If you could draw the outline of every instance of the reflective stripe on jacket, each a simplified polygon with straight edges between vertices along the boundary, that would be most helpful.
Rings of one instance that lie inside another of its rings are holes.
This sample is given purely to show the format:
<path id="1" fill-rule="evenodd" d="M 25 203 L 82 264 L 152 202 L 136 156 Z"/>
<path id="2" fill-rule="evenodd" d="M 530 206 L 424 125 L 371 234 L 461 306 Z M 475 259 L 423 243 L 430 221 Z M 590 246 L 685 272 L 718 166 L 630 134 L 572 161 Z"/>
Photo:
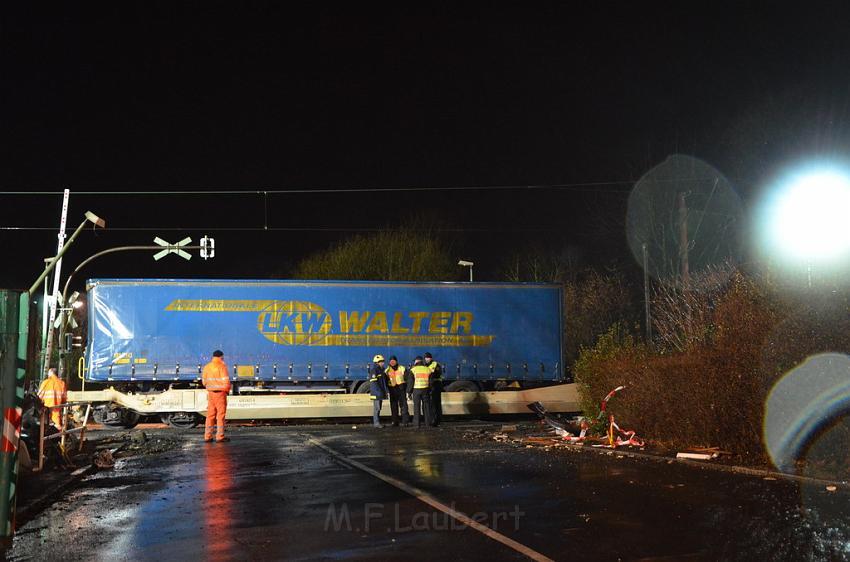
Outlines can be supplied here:
<path id="1" fill-rule="evenodd" d="M 386 370 L 388 377 L 389 386 L 393 387 L 405 385 L 405 374 L 406 370 L 403 365 L 399 365 L 394 369 L 389 366 Z"/>
<path id="2" fill-rule="evenodd" d="M 370 399 L 386 399 L 388 394 L 387 379 L 386 373 L 379 364 L 373 364 L 370 377 Z"/>
<path id="3" fill-rule="evenodd" d="M 49 375 L 41 384 L 38 391 L 38 396 L 45 406 L 54 406 L 65 403 L 67 395 L 65 382 L 54 375 Z"/>
<path id="4" fill-rule="evenodd" d="M 429 389 L 431 372 L 429 368 L 423 365 L 414 365 L 411 369 L 414 379 L 413 389 Z"/>
<path id="5" fill-rule="evenodd" d="M 219 357 L 214 357 L 211 361 L 204 366 L 202 376 L 202 381 L 205 388 L 212 391 L 223 391 L 228 392 L 232 386 L 228 375 L 226 363 Z"/>
<path id="6" fill-rule="evenodd" d="M 432 375 L 434 380 L 442 380 L 442 368 L 438 362 L 432 360 L 430 364 L 426 365 Z"/>

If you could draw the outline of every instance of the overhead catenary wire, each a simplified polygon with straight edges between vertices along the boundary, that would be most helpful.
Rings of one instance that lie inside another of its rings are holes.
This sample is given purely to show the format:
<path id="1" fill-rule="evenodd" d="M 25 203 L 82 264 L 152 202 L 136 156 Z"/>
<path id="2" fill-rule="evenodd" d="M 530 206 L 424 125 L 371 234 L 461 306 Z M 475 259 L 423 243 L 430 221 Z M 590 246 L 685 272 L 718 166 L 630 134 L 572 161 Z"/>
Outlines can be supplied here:
<path id="1" fill-rule="evenodd" d="M 328 227 L 230 227 L 208 226 L 185 226 L 183 227 L 111 227 L 98 232 L 100 234 L 108 232 L 129 231 L 153 232 L 168 231 L 241 232 L 326 232 L 330 233 L 339 232 L 384 232 L 387 228 Z M 459 228 L 434 226 L 429 228 L 435 231 L 446 232 L 547 232 L 556 231 L 558 228 L 527 228 L 515 227 L 493 228 Z M 56 231 L 56 226 L 0 226 L 0 231 Z"/>
<path id="2" fill-rule="evenodd" d="M 477 186 L 411 186 L 377 187 L 264 189 L 208 189 L 188 190 L 184 188 L 164 190 L 78 191 L 72 190 L 73 196 L 172 196 L 176 195 L 241 196 L 261 197 L 263 204 L 263 227 L 184 226 L 180 227 L 110 227 L 108 231 L 198 231 L 221 232 L 324 232 L 332 233 L 347 232 L 378 232 L 387 229 L 381 228 L 344 227 L 274 227 L 269 225 L 269 195 L 340 194 L 440 191 L 490 191 L 549 190 L 623 194 L 628 194 L 630 190 L 616 189 L 600 189 L 604 186 L 631 185 L 632 181 L 608 181 L 604 182 L 585 182 L 566 184 Z M 433 230 L 443 232 L 552 232 L 555 228 L 490 227 L 486 228 L 454 227 L 444 227 L 434 226 Z M 63 193 L 58 191 L 0 191 L 0 196 L 53 196 Z M 0 226 L 0 231 L 49 231 L 56 229 L 52 226 Z"/>
<path id="3" fill-rule="evenodd" d="M 347 186 L 323 187 L 319 186 L 286 188 L 282 187 L 268 187 L 244 186 L 221 188 L 188 188 L 183 186 L 130 189 L 100 190 L 73 190 L 73 194 L 79 196 L 137 196 L 222 195 L 253 196 L 313 194 L 380 193 L 400 192 L 481 191 L 535 190 L 552 190 L 597 193 L 610 193 L 628 195 L 632 187 L 640 180 L 632 179 L 619 180 L 589 181 L 543 184 L 469 185 L 439 186 L 418 186 L 412 185 L 390 186 Z M 62 190 L 45 190 L 18 188 L 0 192 L 0 196 L 41 196 L 62 195 Z M 703 178 L 687 177 L 664 179 L 654 179 L 653 183 L 665 183 L 682 184 L 703 182 Z"/>
<path id="4" fill-rule="evenodd" d="M 349 187 L 281 188 L 265 188 L 257 189 L 256 187 L 216 189 L 159 188 L 148 190 L 103 190 L 99 191 L 83 190 L 71 190 L 74 196 L 135 196 L 210 195 L 235 195 L 239 196 L 260 195 L 332 194 L 437 191 L 496 191 L 519 190 L 560 190 L 584 192 L 602 192 L 628 194 L 629 189 L 599 189 L 604 187 L 623 186 L 632 186 L 635 180 L 618 180 L 616 181 L 582 182 L 555 184 L 523 185 L 454 186 L 405 186 L 373 187 L 353 186 Z M 19 196 L 49 196 L 63 193 L 60 191 L 33 190 L 12 190 L 8 191 L 0 191 L 0 195 Z"/>

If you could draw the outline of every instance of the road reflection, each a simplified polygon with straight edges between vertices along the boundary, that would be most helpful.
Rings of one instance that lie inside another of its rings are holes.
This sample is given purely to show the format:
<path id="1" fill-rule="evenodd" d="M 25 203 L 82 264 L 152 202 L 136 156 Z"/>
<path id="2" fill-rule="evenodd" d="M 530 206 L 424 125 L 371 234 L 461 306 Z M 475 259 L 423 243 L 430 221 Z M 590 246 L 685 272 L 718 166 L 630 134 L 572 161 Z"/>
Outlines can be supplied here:
<path id="1" fill-rule="evenodd" d="M 205 497 L 203 502 L 205 543 L 205 547 L 208 561 L 232 560 L 236 552 L 235 545 L 233 519 L 235 515 L 232 493 L 233 483 L 233 462 L 231 458 L 231 451 L 225 444 L 211 444 L 204 447 L 204 489 Z"/>
<path id="2" fill-rule="evenodd" d="M 414 468 L 421 476 L 432 479 L 435 479 L 440 477 L 442 473 L 440 461 L 430 456 L 417 456 L 414 460 Z"/>

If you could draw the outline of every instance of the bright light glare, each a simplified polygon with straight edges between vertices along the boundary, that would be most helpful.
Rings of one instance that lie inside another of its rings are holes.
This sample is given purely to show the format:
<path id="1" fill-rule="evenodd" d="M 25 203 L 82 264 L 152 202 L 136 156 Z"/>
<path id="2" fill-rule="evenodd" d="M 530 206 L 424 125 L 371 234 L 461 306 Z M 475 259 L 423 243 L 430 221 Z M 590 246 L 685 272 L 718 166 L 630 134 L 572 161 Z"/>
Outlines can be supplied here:
<path id="1" fill-rule="evenodd" d="M 767 220 L 770 242 L 774 250 L 788 257 L 811 261 L 832 261 L 850 254 L 850 178 L 835 172 L 823 172 L 797 176 L 780 189 L 768 213 Z"/>
<path id="2" fill-rule="evenodd" d="M 73 308 L 78 309 L 82 307 L 83 306 L 83 302 L 79 301 L 76 301 L 72 304 Z"/>

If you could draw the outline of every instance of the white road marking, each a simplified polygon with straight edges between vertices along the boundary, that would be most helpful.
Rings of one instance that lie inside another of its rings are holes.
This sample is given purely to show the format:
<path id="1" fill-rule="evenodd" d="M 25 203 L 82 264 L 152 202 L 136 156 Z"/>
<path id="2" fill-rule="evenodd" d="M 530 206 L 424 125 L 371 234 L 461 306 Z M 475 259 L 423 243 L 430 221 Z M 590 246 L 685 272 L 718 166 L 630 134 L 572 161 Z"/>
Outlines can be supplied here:
<path id="1" fill-rule="evenodd" d="M 467 454 L 471 451 L 468 449 L 445 449 L 447 450 L 432 451 L 428 450 L 416 452 L 416 456 L 427 456 L 449 454 Z M 382 454 L 359 454 L 357 455 L 350 455 L 346 458 L 353 459 L 385 458 L 388 455 Z M 485 450 L 480 450 L 475 453 L 479 453 L 490 452 Z"/>
<path id="2" fill-rule="evenodd" d="M 461 523 L 478 531 L 488 537 L 505 545 L 535 561 L 542 562 L 554 562 L 552 559 L 476 521 L 444 504 L 423 490 L 410 485 L 390 476 L 386 475 L 336 451 L 315 438 L 309 437 L 308 442 L 322 449 L 331 455 L 405 492 L 423 502 L 455 519 Z"/>

